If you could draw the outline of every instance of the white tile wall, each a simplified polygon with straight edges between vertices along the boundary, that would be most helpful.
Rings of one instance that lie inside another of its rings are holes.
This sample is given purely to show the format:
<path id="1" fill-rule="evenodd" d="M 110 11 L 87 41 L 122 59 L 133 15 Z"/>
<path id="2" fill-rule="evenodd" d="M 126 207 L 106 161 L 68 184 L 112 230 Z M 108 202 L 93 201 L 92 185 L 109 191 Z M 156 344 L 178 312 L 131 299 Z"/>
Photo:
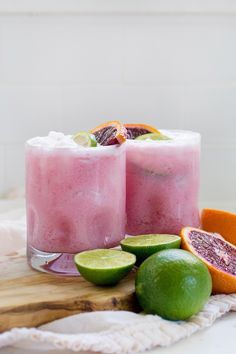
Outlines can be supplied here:
<path id="1" fill-rule="evenodd" d="M 121 120 L 125 122 L 146 122 L 160 127 L 173 128 L 181 128 L 180 122 L 183 115 L 183 91 L 181 87 L 156 87 L 134 86 L 112 86 L 107 87 L 98 85 L 97 87 L 80 87 L 76 86 L 63 88 L 63 107 L 62 111 L 63 121 L 63 131 L 67 132 L 79 130 L 88 129 L 99 124 L 104 121 L 109 120 Z"/>
<path id="2" fill-rule="evenodd" d="M 157 12 L 152 1 L 154 13 L 140 9 L 131 16 L 119 13 L 99 14 L 100 10 L 96 6 L 95 14 L 79 12 L 65 14 L 60 6 L 60 13 L 36 14 L 27 14 L 27 10 L 12 14 L 7 7 L 0 15 L 0 195 L 13 187 L 24 185 L 24 141 L 31 136 L 46 134 L 50 130 L 62 130 L 67 133 L 90 128 L 106 120 L 116 119 L 141 122 L 145 121 L 158 127 L 190 129 L 200 131 L 203 137 L 201 204 L 214 205 L 225 204 L 236 205 L 236 63 L 236 14 L 227 9 L 228 15 L 216 4 L 216 12 L 211 2 L 210 13 L 179 12 L 176 8 L 170 13 Z M 131 0 L 126 10 L 130 13 Z M 122 13 L 126 7 L 122 1 Z"/>
<path id="3" fill-rule="evenodd" d="M 122 63 L 123 53 L 121 50 L 123 43 L 122 29 L 119 22 L 115 23 L 105 17 L 102 21 L 94 16 L 88 17 L 60 16 L 56 17 L 44 16 L 24 16 L 10 17 L 6 16 L 1 18 L 1 24 L 0 28 L 1 36 L 0 76 L 1 82 L 15 84 L 42 84 L 85 83 L 108 83 L 121 82 L 122 72 L 123 68 Z"/>
<path id="4" fill-rule="evenodd" d="M 22 144 L 10 144 L 6 146 L 5 151 L 5 190 L 9 189 L 10 190 L 14 190 L 17 186 L 21 187 L 24 186 L 24 178 L 25 174 L 24 163 L 24 145 Z"/>
<path id="5" fill-rule="evenodd" d="M 208 87 L 203 85 L 196 87 L 186 87 L 184 90 L 184 113 L 181 124 L 184 129 L 190 129 L 198 131 L 202 134 L 203 142 L 205 146 L 213 145 L 216 146 L 220 144 L 220 146 L 232 146 L 236 147 L 236 84 L 226 86 Z M 236 165 L 236 154 L 235 156 L 235 167 Z"/>
<path id="6" fill-rule="evenodd" d="M 147 17 L 140 21 L 134 21 L 128 24 L 125 43 L 125 49 L 126 53 L 125 60 L 125 80 L 129 83 L 149 83 L 186 85 L 203 84 L 221 84 L 225 82 L 231 82 L 236 80 L 236 70 L 232 70 L 236 61 L 236 43 L 235 39 L 236 27 L 235 17 L 226 16 L 163 16 L 154 17 Z"/>
<path id="7" fill-rule="evenodd" d="M 43 86 L 7 85 L 1 84 L 0 89 L 0 118 L 1 122 L 0 135 L 0 143 L 22 143 L 33 135 L 39 135 L 46 134 L 49 129 L 59 130 L 62 128 L 61 123 L 61 91 L 59 87 Z"/>
<path id="8" fill-rule="evenodd" d="M 0 193 L 4 190 L 5 184 L 5 171 L 6 173 L 5 164 L 5 147 L 4 145 L 0 145 Z"/>
<path id="9" fill-rule="evenodd" d="M 236 8 L 235 0 L 199 0 L 197 1 L 181 0 L 118 0 L 57 0 L 0 0 L 0 10 L 6 13 L 39 13 L 41 14 L 50 12 L 57 13 L 57 14 L 66 12 L 80 14 L 78 13 L 114 14 L 112 13 L 139 14 L 151 14 L 171 12 L 178 13 L 188 12 L 195 13 L 222 13 L 220 12 L 228 13 L 235 12 Z"/>
<path id="10" fill-rule="evenodd" d="M 228 147 L 224 148 L 220 147 L 205 147 L 202 152 L 202 168 L 201 191 L 201 200 L 203 201 L 217 204 L 220 209 L 220 203 L 233 205 L 236 207 L 235 197 L 235 193 L 236 187 L 235 188 L 236 166 L 236 147 L 232 148 Z"/>

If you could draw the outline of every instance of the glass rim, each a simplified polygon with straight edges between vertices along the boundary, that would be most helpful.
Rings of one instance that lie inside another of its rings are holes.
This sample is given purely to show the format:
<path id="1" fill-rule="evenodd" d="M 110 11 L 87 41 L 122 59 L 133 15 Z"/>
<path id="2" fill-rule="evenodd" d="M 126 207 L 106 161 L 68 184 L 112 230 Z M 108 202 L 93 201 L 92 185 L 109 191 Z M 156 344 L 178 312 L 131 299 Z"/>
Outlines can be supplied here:
<path id="1" fill-rule="evenodd" d="M 173 139 L 167 140 L 139 140 L 127 139 L 126 143 L 130 145 L 148 146 L 152 145 L 157 146 L 168 146 L 185 145 L 200 144 L 201 142 L 201 135 L 199 132 L 195 132 L 190 130 L 172 129 L 159 129 L 160 132 L 167 136 L 171 136 L 172 134 Z M 174 136 L 176 133 L 176 139 Z"/>
<path id="2" fill-rule="evenodd" d="M 125 144 L 118 144 L 105 146 L 99 145 L 101 146 L 91 147 L 84 147 L 79 145 L 77 146 L 50 146 L 41 144 L 31 143 L 32 139 L 28 139 L 25 143 L 25 148 L 28 149 L 33 149 L 41 151 L 48 151 L 52 152 L 61 151 L 84 153 L 98 153 L 102 151 L 105 152 L 109 152 L 116 151 L 124 145 Z"/>

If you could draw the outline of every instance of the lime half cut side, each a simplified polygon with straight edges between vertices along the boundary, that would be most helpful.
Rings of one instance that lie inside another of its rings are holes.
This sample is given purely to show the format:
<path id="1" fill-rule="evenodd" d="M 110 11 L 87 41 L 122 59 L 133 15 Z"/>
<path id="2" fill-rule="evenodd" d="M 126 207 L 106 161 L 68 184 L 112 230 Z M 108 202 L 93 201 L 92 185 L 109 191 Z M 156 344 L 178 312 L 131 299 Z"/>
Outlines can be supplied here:
<path id="1" fill-rule="evenodd" d="M 124 251 L 115 250 L 111 249 L 96 249 L 82 252 L 75 255 L 74 260 L 78 270 L 83 277 L 88 281 L 93 283 L 97 285 L 114 285 L 116 284 L 131 271 L 136 261 L 136 257 L 132 254 Z"/>
<path id="2" fill-rule="evenodd" d="M 79 145 L 85 147 L 95 147 L 97 146 L 97 142 L 95 137 L 94 135 L 87 132 L 78 132 L 72 137 L 75 142 Z"/>
<path id="3" fill-rule="evenodd" d="M 132 253 L 136 256 L 137 260 L 137 264 L 141 264 L 144 260 L 153 254 L 160 251 L 160 250 L 174 248 L 180 248 L 181 241 L 180 237 L 176 235 L 164 234 L 148 234 L 146 235 L 141 235 L 127 238 L 121 241 L 121 247 L 124 251 Z"/>
<path id="4" fill-rule="evenodd" d="M 144 134 L 137 137 L 135 140 L 143 141 L 150 140 L 148 141 L 152 140 L 154 141 L 167 140 L 172 140 L 171 138 L 161 133 L 147 133 L 149 134 Z"/>

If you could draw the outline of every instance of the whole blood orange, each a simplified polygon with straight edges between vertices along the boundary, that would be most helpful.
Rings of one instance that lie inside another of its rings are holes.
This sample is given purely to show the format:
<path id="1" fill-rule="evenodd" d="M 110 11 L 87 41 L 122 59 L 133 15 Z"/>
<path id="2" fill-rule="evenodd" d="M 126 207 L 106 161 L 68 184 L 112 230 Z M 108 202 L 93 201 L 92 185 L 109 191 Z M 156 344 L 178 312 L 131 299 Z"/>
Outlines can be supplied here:
<path id="1" fill-rule="evenodd" d="M 203 209 L 201 215 L 201 227 L 205 230 L 211 232 L 216 232 L 220 234 L 229 242 L 235 245 L 236 245 L 236 214 L 227 211 L 211 209 Z"/>
<path id="2" fill-rule="evenodd" d="M 204 262 L 207 266 L 212 276 L 213 288 L 214 293 L 236 293 L 236 247 L 225 240 L 220 235 L 207 232 L 196 228 L 186 227 L 181 230 L 180 235 L 182 240 L 181 247 L 191 252 Z"/>
<path id="3" fill-rule="evenodd" d="M 157 129 L 150 125 L 142 124 L 124 124 L 125 127 L 127 131 L 128 139 L 134 139 L 141 135 L 152 133 L 161 134 Z"/>
<path id="4" fill-rule="evenodd" d="M 110 145 L 120 144 L 126 141 L 127 135 L 127 131 L 123 124 L 118 121 L 110 121 L 105 123 L 104 123 L 95 128 L 90 131 L 95 137 L 97 142 L 101 145 L 105 146 Z"/>

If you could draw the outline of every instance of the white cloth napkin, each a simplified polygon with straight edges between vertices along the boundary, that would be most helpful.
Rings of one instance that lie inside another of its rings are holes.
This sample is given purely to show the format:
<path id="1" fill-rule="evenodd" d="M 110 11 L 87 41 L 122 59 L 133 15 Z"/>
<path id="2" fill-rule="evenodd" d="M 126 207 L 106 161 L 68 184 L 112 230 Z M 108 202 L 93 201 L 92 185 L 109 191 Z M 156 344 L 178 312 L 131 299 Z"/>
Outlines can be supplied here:
<path id="1" fill-rule="evenodd" d="M 5 348 L 12 346 L 26 350 L 39 348 L 47 352 L 54 350 L 70 350 L 76 352 L 82 352 L 86 351 L 108 353 L 133 353 L 141 352 L 152 349 L 159 346 L 168 346 L 183 338 L 188 337 L 195 332 L 201 329 L 211 326 L 215 320 L 230 311 L 236 311 L 236 294 L 230 295 L 220 295 L 212 296 L 201 312 L 187 321 L 177 322 L 173 322 L 162 319 L 158 316 L 137 314 L 131 312 L 121 311 L 117 312 L 111 311 L 105 311 L 79 314 L 51 322 L 38 328 L 16 328 L 0 334 L 0 348 Z M 0 255 L 6 255 L 10 253 L 17 252 L 25 246 L 26 237 L 25 214 L 24 209 L 20 209 L 0 215 Z"/>

